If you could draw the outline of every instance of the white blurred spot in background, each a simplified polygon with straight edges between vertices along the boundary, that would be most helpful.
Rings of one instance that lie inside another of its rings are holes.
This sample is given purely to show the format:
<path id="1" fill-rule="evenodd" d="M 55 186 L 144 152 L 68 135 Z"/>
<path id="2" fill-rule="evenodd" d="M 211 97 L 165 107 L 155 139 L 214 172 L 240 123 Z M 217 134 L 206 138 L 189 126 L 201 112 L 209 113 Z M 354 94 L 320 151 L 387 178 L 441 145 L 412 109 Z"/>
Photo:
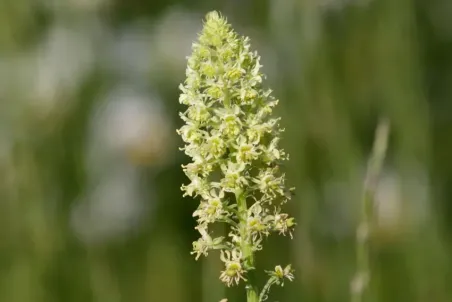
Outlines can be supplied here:
<path id="1" fill-rule="evenodd" d="M 138 228 L 140 223 L 145 217 L 146 210 L 152 205 L 153 197 L 147 196 L 144 191 L 140 182 L 140 174 L 136 167 L 123 164 L 119 164 L 109 169 L 108 173 L 98 180 L 97 184 L 92 184 L 85 196 L 78 201 L 72 210 L 71 215 L 71 225 L 80 240 L 88 244 L 101 243 L 107 242 L 123 236 Z M 150 192 L 149 188 L 146 192 Z"/>
<path id="2" fill-rule="evenodd" d="M 106 53 L 102 60 L 103 66 L 106 70 L 115 74 L 120 80 L 132 82 L 136 85 L 139 84 L 148 84 L 150 73 L 155 60 L 152 50 L 152 46 L 155 42 L 152 38 L 152 26 L 146 21 L 140 20 L 130 24 L 128 24 L 119 29 L 112 38 L 105 49 Z"/>
<path id="3" fill-rule="evenodd" d="M 186 58 L 191 52 L 192 43 L 196 37 L 197 32 L 201 29 L 200 17 L 176 7 L 172 7 L 160 19 L 153 23 L 143 20 L 139 20 L 120 28 L 111 41 L 106 49 L 107 52 L 103 61 L 106 69 L 113 72 L 123 81 L 132 82 L 136 85 L 147 85 L 149 79 L 155 77 L 162 78 L 183 77 L 186 64 Z"/>
<path id="4" fill-rule="evenodd" d="M 373 216 L 375 235 L 382 239 L 389 238 L 398 238 L 428 223 L 432 209 L 429 200 L 429 181 L 426 173 L 419 165 L 412 164 L 410 167 L 411 171 L 402 178 L 400 174 L 393 169 L 385 168 L 380 177 L 374 199 L 374 211 Z M 315 223 L 317 229 L 326 236 L 330 236 L 339 240 L 354 234 L 357 219 L 360 219 L 359 208 L 362 201 L 362 177 L 352 184 L 338 181 L 327 181 L 323 187 L 323 200 L 320 219 Z M 364 168 L 359 175 L 364 176 Z"/>
<path id="5" fill-rule="evenodd" d="M 12 98 L 17 100 L 14 106 L 9 107 L 8 115 L 10 119 L 18 117 L 23 119 L 22 112 L 31 112 L 33 117 L 44 120 L 62 112 L 70 111 L 76 94 L 87 77 L 96 67 L 97 55 L 96 51 L 97 45 L 102 43 L 100 37 L 104 36 L 103 29 L 96 19 L 90 19 L 80 24 L 66 25 L 57 23 L 48 30 L 41 41 L 31 49 L 10 56 L 0 57 L 0 97 L 7 99 Z"/>
<path id="6" fill-rule="evenodd" d="M 89 136 L 89 166 L 91 170 L 99 164 L 101 171 L 118 161 L 127 161 L 133 164 L 141 164 L 151 166 L 158 166 L 165 162 L 169 154 L 168 150 L 172 144 L 172 127 L 169 123 L 169 119 L 164 110 L 160 100 L 157 96 L 134 87 L 126 85 L 121 85 L 106 94 L 95 108 L 91 120 L 91 132 Z"/>
<path id="7" fill-rule="evenodd" d="M 59 105 L 60 110 L 66 110 L 70 107 L 68 103 L 80 87 L 87 75 L 95 67 L 95 34 L 99 29 L 92 26 L 97 24 L 84 24 L 86 25 L 78 28 L 72 28 L 64 26 L 55 26 L 48 32 L 46 38 L 37 48 L 35 70 L 33 74 L 30 93 L 34 108 L 43 114 Z"/>
<path id="8" fill-rule="evenodd" d="M 383 173 L 379 182 L 375 197 L 376 209 L 376 214 L 378 226 L 382 231 L 395 231 L 415 227 L 421 225 L 427 221 L 431 213 L 431 206 L 429 203 L 429 189 L 428 178 L 425 172 L 417 166 L 411 165 L 412 172 L 407 175 L 403 178 L 395 171 L 387 169 Z"/>
<path id="9" fill-rule="evenodd" d="M 159 65 L 155 65 L 159 72 L 164 72 L 171 76 L 181 77 L 181 71 L 183 78 L 186 65 L 186 57 L 190 55 L 193 41 L 197 39 L 197 33 L 201 30 L 202 26 L 201 20 L 202 16 L 185 11 L 178 7 L 172 7 L 156 22 L 153 34 L 153 52 Z"/>
<path id="10" fill-rule="evenodd" d="M 163 110 L 159 98 L 143 91 L 139 92 L 133 87 L 124 85 L 114 89 L 103 96 L 91 117 L 89 138 L 87 144 L 87 170 L 90 188 L 75 206 L 72 212 L 72 225 L 75 231 L 83 241 L 88 242 L 109 240 L 134 230 L 145 217 L 143 213 L 146 208 L 151 212 L 156 201 L 154 196 L 149 196 L 150 188 L 143 189 L 140 185 L 142 175 L 139 166 L 144 164 L 152 169 L 156 169 L 164 164 L 168 156 L 171 143 L 170 128 L 167 116 Z M 149 187 L 149 180 L 145 183 Z"/>

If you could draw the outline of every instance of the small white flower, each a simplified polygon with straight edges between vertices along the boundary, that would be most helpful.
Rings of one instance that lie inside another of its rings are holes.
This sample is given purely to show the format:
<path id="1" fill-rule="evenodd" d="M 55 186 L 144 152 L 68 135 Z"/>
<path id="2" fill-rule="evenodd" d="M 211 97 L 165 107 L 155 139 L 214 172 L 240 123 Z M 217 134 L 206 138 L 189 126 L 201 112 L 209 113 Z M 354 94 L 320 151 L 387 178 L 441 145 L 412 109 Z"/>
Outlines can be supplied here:
<path id="1" fill-rule="evenodd" d="M 197 241 L 193 242 L 193 250 L 190 254 L 196 254 L 196 258 L 194 259 L 198 260 L 201 255 L 207 256 L 208 255 L 208 251 L 212 249 L 217 249 L 221 247 L 223 241 L 223 237 L 219 237 L 212 239 L 212 237 L 208 234 L 207 230 L 207 226 L 203 225 L 199 225 L 199 226 L 195 228 L 200 232 L 201 236 Z"/>
<path id="2" fill-rule="evenodd" d="M 231 237 L 231 242 L 234 244 L 240 244 L 241 240 L 241 238 L 238 232 L 237 231 L 236 229 L 235 231 L 233 231 L 229 233 L 229 237 Z"/>
<path id="3" fill-rule="evenodd" d="M 223 282 L 228 286 L 230 286 L 234 284 L 238 285 L 241 279 L 245 281 L 244 275 L 245 271 L 242 266 L 241 262 L 242 254 L 240 251 L 234 250 L 231 252 L 227 250 L 225 251 L 221 250 L 220 258 L 225 264 L 225 270 L 221 272 L 220 279 Z"/>
<path id="4" fill-rule="evenodd" d="M 225 217 L 229 216 L 229 214 L 224 207 L 222 200 L 224 197 L 224 192 L 222 191 L 218 194 L 213 190 L 211 190 L 210 195 L 204 196 L 207 200 L 201 202 L 199 208 L 194 212 L 193 216 L 198 217 L 198 222 L 201 224 L 208 223 L 212 223 Z"/>
<path id="5" fill-rule="evenodd" d="M 284 269 L 279 265 L 275 267 L 274 271 L 267 271 L 268 274 L 272 277 L 276 278 L 277 282 L 276 283 L 282 286 L 284 286 L 284 279 L 288 279 L 289 281 L 293 281 L 294 277 L 293 272 L 293 268 L 292 270 L 291 265 L 287 265 Z"/>
<path id="6" fill-rule="evenodd" d="M 193 102 L 187 111 L 187 116 L 191 119 L 198 122 L 203 123 L 207 122 L 211 116 L 211 113 L 209 112 L 209 108 L 206 104 L 199 100 Z"/>
<path id="7" fill-rule="evenodd" d="M 231 138 L 235 138 L 241 131 L 242 123 L 239 118 L 235 112 L 233 112 L 227 113 L 226 111 L 226 113 L 222 113 L 221 117 L 222 119 L 222 123 L 220 127 L 220 132 L 226 136 L 227 137 Z"/>
<path id="8" fill-rule="evenodd" d="M 213 169 L 213 167 L 212 163 L 210 163 L 200 158 L 191 163 L 190 163 L 186 165 L 182 165 L 184 171 L 190 179 L 191 178 L 201 175 L 203 177 L 205 177 L 211 173 Z"/>
<path id="9" fill-rule="evenodd" d="M 242 172 L 243 172 L 245 168 L 245 164 L 243 163 L 237 164 L 239 163 L 228 162 L 227 165 L 221 165 L 221 169 L 224 174 L 224 178 L 221 180 L 221 184 L 226 192 L 234 192 L 242 187 L 242 185 L 247 185 L 248 183 L 247 179 L 243 176 Z"/>
<path id="10" fill-rule="evenodd" d="M 284 189 L 283 177 L 275 177 L 277 170 L 269 168 L 260 172 L 257 178 L 253 178 L 253 182 L 256 183 L 261 193 L 265 196 L 270 198 L 274 198 L 278 196 L 283 196 L 284 192 L 283 187 Z"/>
<path id="11" fill-rule="evenodd" d="M 223 139 L 217 134 L 208 138 L 207 139 L 205 146 L 206 158 L 208 160 L 212 158 L 220 158 L 226 151 L 226 145 Z"/>
<path id="12" fill-rule="evenodd" d="M 293 228 L 295 225 L 294 219 L 289 217 L 287 214 L 279 213 L 274 216 L 274 229 L 280 233 L 280 234 L 285 235 L 287 231 L 288 232 L 290 237 L 293 238 L 293 233 L 292 235 Z"/>
<path id="13" fill-rule="evenodd" d="M 184 185 L 181 187 L 185 192 L 184 196 L 202 195 L 204 193 L 208 191 L 209 184 L 202 178 L 197 176 L 195 176 L 191 179 L 191 183 L 187 185 Z"/>
<path id="14" fill-rule="evenodd" d="M 237 148 L 236 155 L 236 161 L 239 162 L 250 162 L 253 160 L 257 159 L 260 154 L 260 153 L 257 149 L 253 144 L 247 142 L 246 138 L 244 136 L 240 136 L 237 140 L 237 145 L 234 146 Z"/>
<path id="15" fill-rule="evenodd" d="M 247 228 L 251 235 L 256 246 L 259 247 L 256 243 L 264 236 L 269 236 L 269 225 L 265 220 L 266 214 L 262 207 L 257 203 L 250 208 L 248 212 L 249 212 L 247 222 Z"/>
<path id="16" fill-rule="evenodd" d="M 197 143 L 201 140 L 203 136 L 201 131 L 199 131 L 198 127 L 192 123 L 188 123 L 181 128 L 177 130 L 177 132 L 182 138 L 185 142 L 190 143 Z"/>

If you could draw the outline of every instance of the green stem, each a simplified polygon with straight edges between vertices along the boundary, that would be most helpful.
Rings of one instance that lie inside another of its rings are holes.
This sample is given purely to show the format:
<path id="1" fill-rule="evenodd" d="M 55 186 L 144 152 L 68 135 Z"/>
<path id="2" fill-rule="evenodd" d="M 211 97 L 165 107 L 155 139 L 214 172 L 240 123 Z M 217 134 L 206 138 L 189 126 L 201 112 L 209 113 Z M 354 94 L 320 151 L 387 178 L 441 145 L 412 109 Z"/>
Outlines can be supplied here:
<path id="1" fill-rule="evenodd" d="M 386 120 L 381 120 L 376 130 L 372 153 L 371 157 L 368 163 L 361 205 L 360 222 L 357 230 L 356 253 L 356 261 L 357 271 L 351 287 L 351 302 L 362 302 L 367 292 L 370 277 L 369 248 L 369 236 L 372 213 L 374 205 L 374 198 L 377 187 L 378 179 L 380 175 L 386 153 L 388 137 L 389 137 L 389 122 Z"/>
<path id="2" fill-rule="evenodd" d="M 276 281 L 275 277 L 270 277 L 269 279 L 263 288 L 259 296 L 259 302 L 265 301 L 268 297 L 268 293 L 269 293 L 271 287 Z"/>
<path id="3" fill-rule="evenodd" d="M 247 210 L 246 197 L 243 192 L 236 192 L 237 205 L 238 204 L 239 229 L 241 240 L 240 248 L 243 256 L 246 268 L 249 269 L 247 273 L 246 291 L 247 297 L 247 302 L 259 302 L 259 292 L 257 287 L 255 284 L 254 269 L 255 265 L 254 260 L 254 254 L 252 248 L 251 235 L 250 237 L 247 231 L 247 216 L 248 218 Z"/>

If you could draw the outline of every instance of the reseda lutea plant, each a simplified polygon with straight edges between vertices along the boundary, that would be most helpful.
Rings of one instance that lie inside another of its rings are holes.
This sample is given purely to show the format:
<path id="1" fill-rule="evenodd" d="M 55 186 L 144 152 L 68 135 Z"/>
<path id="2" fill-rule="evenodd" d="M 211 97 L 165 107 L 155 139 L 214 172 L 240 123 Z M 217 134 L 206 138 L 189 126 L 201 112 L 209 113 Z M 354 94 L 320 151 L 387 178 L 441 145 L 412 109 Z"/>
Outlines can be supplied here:
<path id="1" fill-rule="evenodd" d="M 220 280 L 229 286 L 245 282 L 248 302 L 264 301 L 267 297 L 270 287 L 274 284 L 283 285 L 284 279 L 294 279 L 290 264 L 284 268 L 278 265 L 273 271 L 267 271 L 269 279 L 260 292 L 253 277 L 255 268 L 254 253 L 262 249 L 263 239 L 274 232 L 291 236 L 295 222 L 288 214 L 281 212 L 281 208 L 290 198 L 292 189 L 287 190 L 284 184 L 286 176 L 279 171 L 280 162 L 289 159 L 287 155 L 278 145 L 282 130 L 279 125 L 279 118 L 272 118 L 271 114 L 278 101 L 271 96 L 271 90 L 263 89 L 262 82 L 264 76 L 260 71 L 260 58 L 256 52 L 250 52 L 249 38 L 239 36 L 218 12 L 210 12 L 207 16 L 198 42 L 193 44 L 193 53 L 188 59 L 187 78 L 181 86 L 180 102 L 188 107 L 186 111 L 180 114 L 185 123 L 178 131 L 185 143 L 184 151 L 194 161 L 182 167 L 191 182 L 181 187 L 187 196 L 199 196 L 201 200 L 198 208 L 193 215 L 197 220 L 198 224 L 196 228 L 201 236 L 192 246 L 196 259 L 212 250 L 220 250 L 220 257 L 226 266 L 220 274 Z M 228 238 L 213 236 L 209 229 L 213 223 L 226 223 L 229 227 Z"/>

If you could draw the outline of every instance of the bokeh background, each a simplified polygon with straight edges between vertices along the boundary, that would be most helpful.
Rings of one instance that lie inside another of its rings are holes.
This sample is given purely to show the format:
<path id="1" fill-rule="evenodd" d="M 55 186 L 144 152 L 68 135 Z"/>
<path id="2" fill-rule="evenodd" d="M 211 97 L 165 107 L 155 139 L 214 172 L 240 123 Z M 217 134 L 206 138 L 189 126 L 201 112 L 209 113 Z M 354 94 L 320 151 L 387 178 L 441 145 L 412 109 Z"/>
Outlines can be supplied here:
<path id="1" fill-rule="evenodd" d="M 234 0 L 222 1 L 192 0 L 0 0 L 0 302 L 157 302 L 218 301 L 227 296 L 231 302 L 244 301 L 243 288 L 225 289 L 218 279 L 221 264 L 215 255 L 196 262 L 190 252 L 191 242 L 197 239 L 192 214 L 198 202 L 181 196 L 180 186 L 186 179 L 179 166 L 189 160 L 177 149 L 183 144 L 174 131 L 180 126 L 177 84 L 184 80 L 186 59 L 206 12 L 215 9 L 223 12 L 238 32 L 251 37 L 252 47 L 260 53 L 269 85 L 281 101 L 277 111 L 286 130 L 282 143 L 292 157 L 285 167 L 289 184 L 296 187 L 296 195 L 289 207 L 298 222 L 295 239 L 271 237 L 258 257 L 259 266 L 266 269 L 291 262 L 296 270 L 296 281 L 274 290 L 269 301 L 301 301 L 318 302 L 349 301 L 350 282 L 355 271 L 355 237 L 364 173 L 379 116 L 389 117 L 392 126 L 387 159 L 377 193 L 371 251 L 372 276 L 368 301 L 421 302 L 452 301 L 452 202 L 452 2 L 448 0 Z"/>

